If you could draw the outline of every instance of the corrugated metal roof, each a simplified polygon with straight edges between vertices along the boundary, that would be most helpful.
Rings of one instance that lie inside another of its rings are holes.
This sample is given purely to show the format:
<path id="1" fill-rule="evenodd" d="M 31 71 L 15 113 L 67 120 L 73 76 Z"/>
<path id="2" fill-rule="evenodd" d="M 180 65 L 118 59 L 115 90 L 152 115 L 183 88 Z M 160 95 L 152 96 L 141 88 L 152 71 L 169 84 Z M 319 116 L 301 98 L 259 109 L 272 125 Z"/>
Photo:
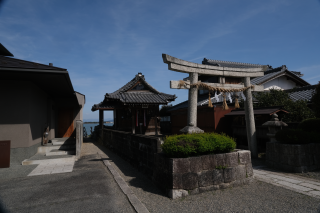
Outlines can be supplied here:
<path id="1" fill-rule="evenodd" d="M 3 68 L 13 68 L 30 69 L 49 70 L 55 70 L 66 71 L 66 69 L 52 66 L 42 64 L 29 61 L 21 60 L 22 59 L 11 58 L 4 56 L 0 56 L 0 67 Z"/>
<path id="2" fill-rule="evenodd" d="M 254 114 L 257 115 L 263 115 L 268 114 L 266 115 L 271 115 L 280 111 L 287 113 L 288 113 L 287 111 L 283 110 L 281 106 L 274 106 L 276 107 L 272 107 L 258 108 L 254 109 Z M 240 115 L 244 115 L 245 113 L 246 112 L 242 109 L 236 109 L 238 110 L 234 110 L 224 116 L 231 116 Z"/>

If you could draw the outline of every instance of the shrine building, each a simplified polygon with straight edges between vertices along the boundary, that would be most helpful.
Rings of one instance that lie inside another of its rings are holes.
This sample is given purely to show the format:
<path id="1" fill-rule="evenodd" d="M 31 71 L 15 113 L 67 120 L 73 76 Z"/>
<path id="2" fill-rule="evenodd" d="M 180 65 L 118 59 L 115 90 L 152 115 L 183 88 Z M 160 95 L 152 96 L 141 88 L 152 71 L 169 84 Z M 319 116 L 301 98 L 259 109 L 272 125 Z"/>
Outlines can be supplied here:
<path id="1" fill-rule="evenodd" d="M 159 114 L 159 105 L 166 105 L 177 98 L 176 96 L 159 92 L 146 81 L 144 76 L 142 73 L 138 73 L 132 80 L 113 93 L 106 93 L 104 100 L 100 103 L 92 106 L 92 111 L 96 111 L 99 110 L 99 124 L 103 129 L 103 110 L 112 110 L 114 115 L 114 129 L 124 131 L 130 132 L 134 134 L 154 135 L 158 135 L 160 131 L 160 122 L 158 118 Z"/>

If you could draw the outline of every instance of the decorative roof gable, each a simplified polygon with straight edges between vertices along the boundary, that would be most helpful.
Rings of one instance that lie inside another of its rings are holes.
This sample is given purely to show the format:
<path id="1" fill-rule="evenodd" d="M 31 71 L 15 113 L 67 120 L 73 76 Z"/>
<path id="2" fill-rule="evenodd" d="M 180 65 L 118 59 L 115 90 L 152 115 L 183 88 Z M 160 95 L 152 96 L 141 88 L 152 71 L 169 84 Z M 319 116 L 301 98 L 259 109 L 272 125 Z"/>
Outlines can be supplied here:
<path id="1" fill-rule="evenodd" d="M 167 104 L 172 101 L 174 101 L 177 97 L 173 95 L 162 93 L 157 90 L 148 83 L 145 79 L 143 73 L 138 73 L 133 79 L 119 89 L 112 93 L 106 93 L 104 100 L 99 104 L 97 104 L 92 107 L 92 111 L 100 109 L 105 107 L 103 106 L 108 106 L 108 108 L 117 107 L 121 106 L 123 104 Z"/>
<path id="2" fill-rule="evenodd" d="M 286 76 L 292 80 L 293 81 L 298 83 L 303 86 L 311 85 L 300 77 L 302 77 L 304 75 L 299 72 L 293 71 L 289 71 L 286 66 L 287 65 L 283 65 L 280 67 L 278 67 L 264 72 L 265 75 L 260 77 L 257 77 L 251 80 L 251 84 L 256 85 L 262 85 L 270 81 L 280 77 L 282 76 Z"/>

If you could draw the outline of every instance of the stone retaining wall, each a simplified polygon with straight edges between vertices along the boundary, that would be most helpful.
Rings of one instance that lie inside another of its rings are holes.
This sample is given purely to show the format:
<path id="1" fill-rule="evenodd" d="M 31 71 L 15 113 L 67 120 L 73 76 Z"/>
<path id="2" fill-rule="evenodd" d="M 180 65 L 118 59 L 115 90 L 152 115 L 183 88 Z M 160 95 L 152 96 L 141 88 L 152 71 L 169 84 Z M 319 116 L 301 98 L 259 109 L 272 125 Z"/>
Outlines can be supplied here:
<path id="1" fill-rule="evenodd" d="M 119 131 L 105 128 L 103 131 L 103 144 L 118 154 L 124 159 L 130 162 L 132 166 L 136 167 L 139 170 L 150 178 L 152 178 L 154 163 L 154 153 L 158 153 L 161 152 L 161 145 L 162 141 L 160 137 L 142 135 L 138 134 L 134 134 L 127 132 Z"/>
<path id="2" fill-rule="evenodd" d="M 155 158 L 153 176 L 153 180 L 158 186 L 166 191 L 170 198 L 174 199 L 192 194 L 195 194 L 207 191 L 227 188 L 251 183 L 253 176 L 253 172 L 251 160 L 251 155 L 250 151 L 239 150 L 229 153 L 221 154 L 205 155 L 197 157 L 183 158 L 167 158 L 163 153 L 156 153 Z"/>
<path id="3" fill-rule="evenodd" d="M 285 171 L 298 173 L 311 171 L 320 168 L 320 143 L 316 144 L 315 143 L 309 144 L 299 145 L 283 144 L 276 142 L 268 142 L 266 145 L 266 161 L 269 166 L 277 168 Z"/>

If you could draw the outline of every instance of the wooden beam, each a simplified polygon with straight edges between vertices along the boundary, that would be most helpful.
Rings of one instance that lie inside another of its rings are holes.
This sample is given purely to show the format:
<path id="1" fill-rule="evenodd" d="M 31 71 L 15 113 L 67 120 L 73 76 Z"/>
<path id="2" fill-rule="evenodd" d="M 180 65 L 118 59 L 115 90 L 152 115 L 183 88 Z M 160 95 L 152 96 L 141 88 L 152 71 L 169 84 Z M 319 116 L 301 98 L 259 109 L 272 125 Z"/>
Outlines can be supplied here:
<path id="1" fill-rule="evenodd" d="M 224 76 L 233 77 L 257 77 L 264 76 L 264 72 L 257 71 L 253 72 L 248 72 L 244 71 L 238 72 L 240 71 L 235 71 L 236 69 L 238 70 L 241 68 L 235 68 L 231 71 L 217 70 L 209 69 L 205 69 L 193 67 L 189 67 L 173 63 L 169 63 L 168 65 L 168 69 L 174 71 L 185 73 L 196 73 L 206 75 Z M 232 70 L 231 69 L 227 69 L 230 70 Z"/>
<path id="2" fill-rule="evenodd" d="M 244 88 L 244 85 L 242 84 L 229 84 L 211 83 L 204 83 L 206 84 L 213 87 L 219 87 L 227 89 L 239 89 Z M 174 80 L 170 81 L 170 88 L 173 89 L 190 89 L 190 85 L 185 85 L 184 87 L 180 88 L 179 87 L 179 81 L 172 81 Z M 264 91 L 264 86 L 262 85 L 255 85 L 253 90 L 251 91 Z M 204 90 L 205 89 L 199 88 L 200 89 Z M 191 83 L 189 82 L 188 82 L 189 84 Z"/>
<path id="3" fill-rule="evenodd" d="M 199 64 L 191 62 L 176 58 L 166 54 L 162 54 L 163 61 L 169 65 L 171 63 L 178 65 L 187 66 L 185 67 L 204 69 L 208 70 L 225 71 L 229 71 L 248 72 L 263 72 L 267 70 L 267 66 L 265 65 L 264 65 L 259 68 L 242 68 L 228 67 L 224 67 L 208 65 Z"/>

